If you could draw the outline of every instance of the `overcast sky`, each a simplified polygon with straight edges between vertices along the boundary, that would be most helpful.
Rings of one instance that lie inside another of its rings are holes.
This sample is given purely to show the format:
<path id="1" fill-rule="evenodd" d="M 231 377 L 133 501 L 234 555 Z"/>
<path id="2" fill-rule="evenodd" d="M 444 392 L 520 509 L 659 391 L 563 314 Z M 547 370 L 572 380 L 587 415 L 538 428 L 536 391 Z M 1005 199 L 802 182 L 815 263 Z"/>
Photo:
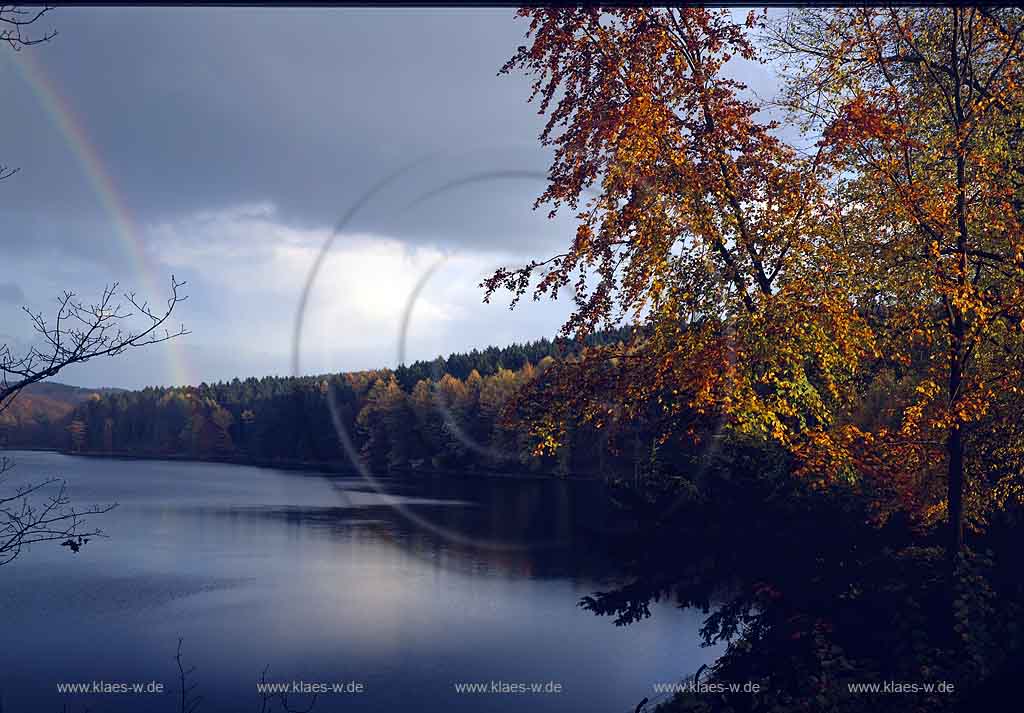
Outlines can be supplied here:
<path id="1" fill-rule="evenodd" d="M 481 305 L 480 279 L 494 267 L 546 255 L 572 237 L 573 223 L 532 210 L 549 158 L 536 140 L 543 120 L 527 102 L 529 80 L 520 75 L 495 76 L 527 31 L 512 9 L 58 8 L 43 20 L 60 34 L 51 42 L 20 51 L 0 50 L 0 87 L 6 99 L 0 162 L 22 170 L 0 185 L 4 229 L 0 237 L 0 341 L 23 345 L 30 335 L 20 306 L 51 312 L 54 298 L 66 288 L 92 299 L 113 280 L 156 301 L 164 297 L 172 273 L 189 284 L 177 317 L 192 333 L 170 344 L 62 372 L 58 380 L 81 385 L 134 387 L 291 372 L 291 339 L 299 298 L 315 257 L 341 217 L 378 181 L 393 176 L 340 231 L 312 289 L 300 352 L 302 372 L 339 371 L 396 365 L 402 313 L 416 284 L 432 266 L 438 266 L 413 307 L 406 351 L 409 359 L 553 335 L 566 315 L 566 304 L 525 304 L 510 314 L 505 298 Z M 746 80 L 761 91 L 772 83 L 764 70 Z"/>

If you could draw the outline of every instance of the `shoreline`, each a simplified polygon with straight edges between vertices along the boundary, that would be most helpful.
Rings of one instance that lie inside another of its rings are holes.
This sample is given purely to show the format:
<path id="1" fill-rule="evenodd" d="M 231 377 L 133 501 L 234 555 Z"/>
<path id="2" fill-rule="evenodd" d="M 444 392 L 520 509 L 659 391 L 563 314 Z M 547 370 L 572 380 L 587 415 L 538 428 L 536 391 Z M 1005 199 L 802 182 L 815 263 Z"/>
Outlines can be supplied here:
<path id="1" fill-rule="evenodd" d="M 12 448 L 0 448 L 0 456 L 5 452 L 47 452 L 74 457 L 122 460 L 142 460 L 172 462 L 214 463 L 293 471 L 319 472 L 334 475 L 344 475 L 358 477 L 362 474 L 347 461 L 309 461 L 277 460 L 231 457 L 200 457 L 172 454 L 145 454 L 129 452 L 74 452 L 57 448 L 35 447 L 16 447 Z M 384 477 L 395 475 L 418 475 L 438 477 L 470 479 L 485 478 L 511 480 L 524 480 L 605 482 L 607 479 L 597 475 L 588 476 L 582 475 L 562 476 L 546 473 L 503 472 L 476 470 L 457 470 L 407 467 L 394 469 L 378 475 Z"/>

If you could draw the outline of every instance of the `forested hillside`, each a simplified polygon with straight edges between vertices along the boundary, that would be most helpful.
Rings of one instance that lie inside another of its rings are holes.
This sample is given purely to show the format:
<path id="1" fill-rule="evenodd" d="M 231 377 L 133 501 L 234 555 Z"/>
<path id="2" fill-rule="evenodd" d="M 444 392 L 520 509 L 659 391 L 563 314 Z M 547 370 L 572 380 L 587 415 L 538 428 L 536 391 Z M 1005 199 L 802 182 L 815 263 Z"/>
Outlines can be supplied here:
<path id="1" fill-rule="evenodd" d="M 0 447 L 54 447 L 67 441 L 67 428 L 70 415 L 77 406 L 93 395 L 116 393 L 115 389 L 88 389 L 57 383 L 40 382 L 26 387 L 0 414 Z"/>
<path id="2" fill-rule="evenodd" d="M 340 426 L 346 430 L 359 454 L 377 472 L 394 469 L 483 470 L 594 474 L 614 465 L 628 466 L 635 460 L 651 456 L 637 433 L 621 439 L 626 446 L 608 452 L 608 432 L 584 427 L 555 454 L 537 455 L 528 428 L 506 406 L 519 387 L 542 378 L 553 357 L 579 355 L 580 347 L 546 340 L 484 349 L 382 370 L 302 377 L 261 377 L 190 386 L 89 394 L 49 415 L 34 414 L 33 418 L 47 427 L 28 427 L 26 419 L 9 424 L 9 444 L 53 447 L 81 453 L 216 458 L 263 462 L 348 464 L 331 412 L 332 398 Z M 586 346 L 608 345 L 629 339 L 629 327 L 595 334 Z"/>

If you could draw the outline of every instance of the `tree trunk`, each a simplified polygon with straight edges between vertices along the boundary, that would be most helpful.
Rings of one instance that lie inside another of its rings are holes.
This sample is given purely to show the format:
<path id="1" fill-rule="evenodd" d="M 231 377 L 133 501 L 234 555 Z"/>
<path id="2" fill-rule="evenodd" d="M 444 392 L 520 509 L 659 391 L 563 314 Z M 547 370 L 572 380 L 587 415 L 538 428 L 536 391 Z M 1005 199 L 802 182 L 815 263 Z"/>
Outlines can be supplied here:
<path id="1" fill-rule="evenodd" d="M 950 626 L 948 630 L 951 645 L 955 648 L 961 643 L 956 633 L 957 625 L 961 622 L 956 603 L 958 588 L 958 559 L 963 543 L 964 448 L 963 439 L 963 427 L 957 419 L 948 430 L 946 444 L 948 455 L 947 490 L 948 511 L 946 552 L 947 558 Z M 962 364 L 959 358 L 959 349 L 953 348 L 950 355 L 949 388 L 949 400 L 951 409 L 955 409 L 958 394 L 963 375 Z M 954 344 L 961 343 L 955 339 Z"/>
<path id="2" fill-rule="evenodd" d="M 949 357 L 948 403 L 954 420 L 947 433 L 946 445 L 948 456 L 947 487 L 948 517 L 947 524 L 948 528 L 947 551 L 951 564 L 955 563 L 956 556 L 960 553 L 963 543 L 963 496 L 965 476 L 964 469 L 964 456 L 963 427 L 956 412 L 958 403 L 961 397 L 964 363 L 962 358 L 965 330 L 965 321 L 960 309 L 954 309 L 952 336 L 952 346 Z"/>
<path id="3" fill-rule="evenodd" d="M 964 476 L 964 451 L 961 426 L 957 425 L 950 429 L 947 439 L 947 448 L 949 457 L 947 490 L 948 504 L 948 530 L 947 551 L 952 562 L 963 546 L 963 498 Z"/>

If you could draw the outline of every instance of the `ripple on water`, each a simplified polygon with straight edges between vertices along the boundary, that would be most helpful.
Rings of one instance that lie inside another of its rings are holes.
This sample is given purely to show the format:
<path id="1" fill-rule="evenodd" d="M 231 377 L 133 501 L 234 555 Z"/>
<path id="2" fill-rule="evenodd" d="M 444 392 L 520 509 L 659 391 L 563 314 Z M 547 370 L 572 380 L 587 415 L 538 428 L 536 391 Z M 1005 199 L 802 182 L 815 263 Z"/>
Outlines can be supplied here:
<path id="1" fill-rule="evenodd" d="M 49 617 L 73 616 L 77 618 L 110 615 L 120 615 L 157 609 L 184 598 L 237 587 L 249 582 L 251 578 L 231 578 L 215 579 L 177 575 L 147 574 L 116 577 L 97 578 L 74 577 L 65 579 L 59 588 L 53 587 L 51 581 L 34 577 L 5 582 L 0 592 L 0 609 L 10 612 L 17 611 L 20 617 L 44 616 Z"/>

